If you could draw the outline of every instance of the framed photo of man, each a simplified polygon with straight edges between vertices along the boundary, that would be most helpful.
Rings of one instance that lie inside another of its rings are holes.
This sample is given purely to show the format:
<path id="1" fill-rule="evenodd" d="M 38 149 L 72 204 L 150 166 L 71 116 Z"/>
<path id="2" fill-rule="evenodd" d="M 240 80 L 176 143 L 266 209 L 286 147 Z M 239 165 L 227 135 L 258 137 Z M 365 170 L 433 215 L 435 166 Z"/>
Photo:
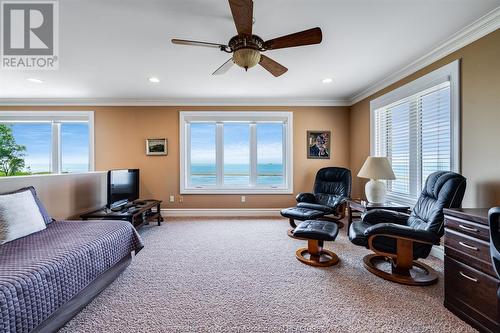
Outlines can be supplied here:
<path id="1" fill-rule="evenodd" d="M 331 131 L 313 130 L 307 130 L 307 159 L 330 159 L 331 150 L 330 149 L 331 135 Z"/>

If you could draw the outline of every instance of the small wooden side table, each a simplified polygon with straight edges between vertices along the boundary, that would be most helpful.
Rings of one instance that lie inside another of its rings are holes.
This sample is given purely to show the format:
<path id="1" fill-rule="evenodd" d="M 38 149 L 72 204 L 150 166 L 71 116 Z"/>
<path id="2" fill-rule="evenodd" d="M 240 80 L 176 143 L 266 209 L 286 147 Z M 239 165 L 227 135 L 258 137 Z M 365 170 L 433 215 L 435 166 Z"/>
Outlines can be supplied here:
<path id="1" fill-rule="evenodd" d="M 402 205 L 394 202 L 376 203 L 370 203 L 366 201 L 359 199 L 348 199 L 348 221 L 347 232 L 349 232 L 350 225 L 353 221 L 353 212 L 356 212 L 358 216 L 356 217 L 360 217 L 362 213 L 370 210 L 377 209 L 382 209 L 395 211 L 404 213 L 408 213 L 410 210 L 410 206 Z"/>

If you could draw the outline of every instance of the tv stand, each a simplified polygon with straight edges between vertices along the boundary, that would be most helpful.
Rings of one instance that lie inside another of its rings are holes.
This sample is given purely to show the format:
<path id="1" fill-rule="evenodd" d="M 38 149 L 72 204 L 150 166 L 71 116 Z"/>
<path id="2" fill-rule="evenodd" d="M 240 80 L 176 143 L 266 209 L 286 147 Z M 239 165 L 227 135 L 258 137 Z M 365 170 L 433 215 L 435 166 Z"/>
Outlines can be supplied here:
<path id="1" fill-rule="evenodd" d="M 122 220 L 129 221 L 137 229 L 151 221 L 156 221 L 159 227 L 164 220 L 161 214 L 160 207 L 162 200 L 139 200 L 126 205 L 117 211 L 104 207 L 98 210 L 83 214 L 79 217 L 83 220 Z"/>

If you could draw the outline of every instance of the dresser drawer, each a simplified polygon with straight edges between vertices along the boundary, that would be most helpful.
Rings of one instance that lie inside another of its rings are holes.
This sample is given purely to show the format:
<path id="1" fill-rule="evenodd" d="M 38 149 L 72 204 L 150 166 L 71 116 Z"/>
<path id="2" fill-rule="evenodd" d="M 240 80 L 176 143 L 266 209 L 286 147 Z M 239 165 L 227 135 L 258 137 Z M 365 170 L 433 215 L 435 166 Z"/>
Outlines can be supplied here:
<path id="1" fill-rule="evenodd" d="M 478 270 L 484 273 L 488 274 L 493 277 L 496 277 L 496 273 L 491 262 L 486 262 L 482 260 L 479 260 L 475 257 L 468 255 L 464 254 L 464 253 L 457 250 L 452 247 L 447 246 L 445 249 L 445 255 Z"/>
<path id="2" fill-rule="evenodd" d="M 499 301 L 497 296 L 497 292 L 499 285 L 499 281 L 492 277 L 448 257 L 445 257 L 445 302 L 450 303 L 468 316 L 476 321 L 481 322 L 494 331 L 498 330 L 499 306 Z"/>
<path id="3" fill-rule="evenodd" d="M 445 231 L 445 247 L 450 247 L 454 249 L 469 255 L 475 258 L 484 262 L 489 263 L 490 261 L 490 254 L 489 243 L 479 239 L 471 237 L 447 228 Z"/>
<path id="4" fill-rule="evenodd" d="M 461 219 L 457 217 L 450 216 L 446 216 L 445 221 L 445 227 L 451 229 L 458 231 L 461 233 L 489 242 L 489 228 L 486 226 L 466 220 Z"/>

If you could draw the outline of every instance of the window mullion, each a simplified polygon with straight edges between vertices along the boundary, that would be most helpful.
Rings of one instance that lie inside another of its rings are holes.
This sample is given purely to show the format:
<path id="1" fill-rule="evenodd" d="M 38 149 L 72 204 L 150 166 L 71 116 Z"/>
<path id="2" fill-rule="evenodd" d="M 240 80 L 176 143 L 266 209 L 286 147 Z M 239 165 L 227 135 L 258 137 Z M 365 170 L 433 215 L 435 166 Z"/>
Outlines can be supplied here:
<path id="1" fill-rule="evenodd" d="M 257 171 L 258 173 L 257 167 L 258 163 L 257 158 L 257 127 L 256 123 L 250 123 L 250 142 L 249 146 L 250 152 L 250 187 L 255 187 L 257 182 Z"/>
<path id="2" fill-rule="evenodd" d="M 223 187 L 224 183 L 223 181 L 224 171 L 224 134 L 223 130 L 224 130 L 222 122 L 217 122 L 216 125 L 216 185 L 219 188 Z"/>
<path id="3" fill-rule="evenodd" d="M 61 173 L 62 165 L 61 139 L 61 122 L 52 121 L 52 138 L 51 161 L 51 173 Z"/>

